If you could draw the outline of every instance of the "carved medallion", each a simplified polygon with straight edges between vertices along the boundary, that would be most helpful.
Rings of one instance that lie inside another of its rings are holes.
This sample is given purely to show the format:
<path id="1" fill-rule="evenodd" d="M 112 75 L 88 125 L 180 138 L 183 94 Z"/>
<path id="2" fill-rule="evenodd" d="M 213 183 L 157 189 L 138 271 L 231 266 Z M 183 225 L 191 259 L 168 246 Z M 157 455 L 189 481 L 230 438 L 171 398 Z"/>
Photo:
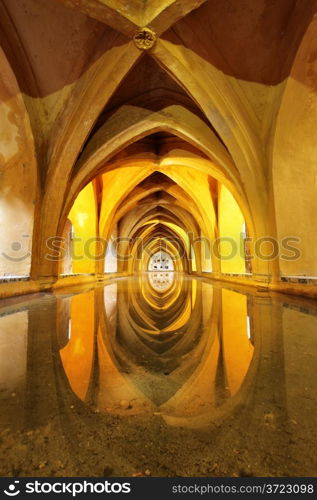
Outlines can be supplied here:
<path id="1" fill-rule="evenodd" d="M 133 39 L 135 43 L 136 46 L 141 50 L 148 50 L 152 48 L 156 42 L 157 36 L 155 32 L 149 28 L 146 27 L 141 29 L 134 35 Z"/>

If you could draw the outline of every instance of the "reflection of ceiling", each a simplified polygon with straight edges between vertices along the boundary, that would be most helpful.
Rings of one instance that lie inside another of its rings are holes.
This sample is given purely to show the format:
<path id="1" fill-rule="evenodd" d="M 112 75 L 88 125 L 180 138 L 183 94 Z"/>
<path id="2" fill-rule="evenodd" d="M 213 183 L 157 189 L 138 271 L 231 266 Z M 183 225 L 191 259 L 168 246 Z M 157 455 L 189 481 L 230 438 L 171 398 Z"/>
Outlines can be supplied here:
<path id="1" fill-rule="evenodd" d="M 153 289 L 157 292 L 163 293 L 167 291 L 173 284 L 173 282 L 175 278 L 175 274 L 172 272 L 157 272 L 153 272 L 148 274 L 148 278 L 149 282 Z"/>
<path id="2" fill-rule="evenodd" d="M 115 413 L 127 410 L 119 405 L 122 399 L 128 402 L 127 408 L 133 413 L 160 410 L 163 414 L 190 417 L 213 411 L 238 392 L 247 374 L 253 355 L 253 345 L 248 336 L 248 317 L 252 312 L 244 295 L 227 290 L 213 289 L 212 284 L 170 273 L 173 277 L 172 285 L 164 293 L 155 291 L 149 281 L 138 278 L 119 281 L 95 291 L 95 301 L 90 293 L 73 296 L 71 307 L 71 334 L 67 344 L 60 350 L 65 371 L 73 389 L 83 400 L 94 399 L 95 404 L 103 410 Z M 61 313 L 70 308 L 69 301 L 62 301 L 59 307 Z M 83 325 L 81 320 L 84 316 L 95 320 L 95 324 L 90 321 Z M 61 322 L 60 326 L 68 331 L 68 325 Z M 83 352 L 75 348 L 80 342 Z M 84 355 L 85 362 L 78 363 Z"/>

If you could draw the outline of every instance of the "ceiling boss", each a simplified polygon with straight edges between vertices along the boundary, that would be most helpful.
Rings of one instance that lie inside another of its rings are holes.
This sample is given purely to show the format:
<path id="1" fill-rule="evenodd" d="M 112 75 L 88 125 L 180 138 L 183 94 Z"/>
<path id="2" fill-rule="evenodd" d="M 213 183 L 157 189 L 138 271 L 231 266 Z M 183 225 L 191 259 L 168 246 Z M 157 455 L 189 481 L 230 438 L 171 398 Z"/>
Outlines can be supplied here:
<path id="1" fill-rule="evenodd" d="M 133 38 L 134 42 L 138 49 L 143 50 L 148 50 L 152 48 L 155 44 L 157 37 L 156 33 L 148 27 L 143 27 L 145 28 L 142 28 L 136 32 Z"/>

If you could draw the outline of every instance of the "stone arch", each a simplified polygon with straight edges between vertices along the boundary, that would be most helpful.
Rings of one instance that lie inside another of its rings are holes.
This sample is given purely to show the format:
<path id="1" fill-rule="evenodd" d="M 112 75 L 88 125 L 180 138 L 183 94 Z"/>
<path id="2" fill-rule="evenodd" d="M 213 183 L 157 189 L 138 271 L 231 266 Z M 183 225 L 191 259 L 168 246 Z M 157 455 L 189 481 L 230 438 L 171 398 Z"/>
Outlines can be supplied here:
<path id="1" fill-rule="evenodd" d="M 97 132 L 88 143 L 76 166 L 72 183 L 67 194 L 60 188 L 57 199 L 56 190 L 54 192 L 56 208 L 45 225 L 42 235 L 41 250 L 42 256 L 45 249 L 45 242 L 47 238 L 58 233 L 61 220 L 66 217 L 73 200 L 82 187 L 95 175 L 105 168 L 105 162 L 114 155 L 139 139 L 157 131 L 164 130 L 173 134 L 188 142 L 200 150 L 202 154 L 210 158 L 210 164 L 226 178 L 235 188 L 239 194 L 240 200 L 244 199 L 244 210 L 252 206 L 253 229 L 255 235 L 263 235 L 265 224 L 265 217 L 261 203 L 259 187 L 251 182 L 247 185 L 241 181 L 240 174 L 225 148 L 209 127 L 199 118 L 188 110 L 178 106 L 171 106 L 159 112 L 155 112 L 131 106 L 124 106 L 107 121 Z M 52 198 L 55 184 L 53 182 L 48 188 L 46 203 Z M 258 264 L 267 271 L 267 262 Z M 65 178 L 65 172 L 60 171 L 57 176 Z M 41 270 L 42 274 L 47 275 L 53 271 Z M 256 202 L 258 207 L 254 207 L 255 192 L 257 193 Z M 44 268 L 49 266 L 42 260 Z M 47 212 L 43 207 L 43 214 Z"/>

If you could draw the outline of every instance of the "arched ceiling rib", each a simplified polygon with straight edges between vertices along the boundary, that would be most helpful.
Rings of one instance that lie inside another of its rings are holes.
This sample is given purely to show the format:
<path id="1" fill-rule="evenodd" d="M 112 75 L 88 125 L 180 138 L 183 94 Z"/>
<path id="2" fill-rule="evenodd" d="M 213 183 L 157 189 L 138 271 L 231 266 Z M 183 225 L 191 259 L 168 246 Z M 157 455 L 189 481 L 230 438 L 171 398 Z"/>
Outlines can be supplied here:
<path id="1" fill-rule="evenodd" d="M 129 4 L 128 9 L 126 2 L 122 0 L 82 0 L 79 4 L 77 0 L 58 0 L 67 7 L 72 7 L 80 10 L 89 16 L 100 21 L 129 36 L 133 35 L 136 30 L 150 23 L 153 28 L 159 34 L 165 31 L 182 18 L 205 2 L 207 0 L 148 0 L 145 2 L 141 0 L 129 0 Z"/>
<path id="2" fill-rule="evenodd" d="M 3 0 L 6 16 L 2 16 L 1 24 L 9 20 L 5 29 L 1 30 L 4 45 L 17 69 L 17 78 L 27 104 L 35 139 L 39 146 L 39 160 L 44 198 L 41 207 L 42 218 L 37 223 L 36 234 L 41 234 L 38 254 L 44 249 L 47 237 L 57 233 L 64 209 L 93 174 L 93 162 L 99 153 L 98 161 L 101 170 L 115 154 L 123 154 L 130 145 L 151 134 L 164 133 L 177 135 L 211 159 L 210 168 L 217 168 L 245 201 L 245 206 L 252 206 L 258 234 L 265 234 L 267 230 L 264 214 L 268 211 L 268 161 L 265 150 L 282 91 L 278 87 L 289 73 L 300 41 L 316 9 L 315 0 L 283 0 L 276 2 L 246 0 L 238 4 L 233 0 L 219 2 L 215 0 L 151 0 L 147 1 L 103 0 Z M 158 39 L 146 56 L 134 44 L 133 38 L 137 30 L 149 23 Z M 156 136 L 154 140 L 157 149 L 151 152 L 151 161 L 161 164 L 160 155 L 168 142 Z M 175 101 L 186 114 L 162 117 Z M 116 135 L 107 136 L 107 123 L 113 127 L 116 118 L 119 122 Z M 142 67 L 144 87 L 137 93 L 137 75 Z M 127 113 L 132 107 L 138 109 L 131 118 Z M 155 79 L 163 79 L 162 89 L 157 85 Z M 206 140 L 197 140 L 202 130 Z M 130 84 L 134 91 L 125 94 Z M 53 204 L 56 213 L 51 217 Z M 126 96 L 120 102 L 120 93 Z"/>

